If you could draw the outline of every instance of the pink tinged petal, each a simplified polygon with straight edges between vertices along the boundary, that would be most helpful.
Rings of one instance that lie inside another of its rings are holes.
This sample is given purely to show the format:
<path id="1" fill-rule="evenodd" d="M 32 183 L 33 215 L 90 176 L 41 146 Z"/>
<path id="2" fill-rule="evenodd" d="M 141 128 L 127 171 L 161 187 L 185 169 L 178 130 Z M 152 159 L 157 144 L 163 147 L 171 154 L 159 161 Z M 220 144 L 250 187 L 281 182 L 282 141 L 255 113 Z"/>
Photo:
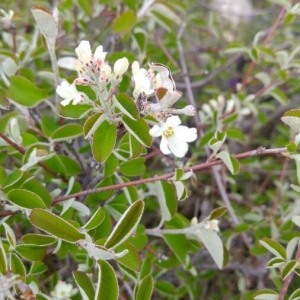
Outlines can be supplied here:
<path id="1" fill-rule="evenodd" d="M 162 152 L 162 153 L 166 155 L 171 153 L 171 152 L 168 146 L 168 139 L 164 136 L 163 135 L 161 140 L 160 147 L 160 148 Z"/>
<path id="2" fill-rule="evenodd" d="M 149 132 L 151 136 L 156 137 L 157 137 L 161 136 L 163 131 L 162 128 L 157 125 L 154 125 L 150 130 Z"/>
<path id="3" fill-rule="evenodd" d="M 97 47 L 94 54 L 94 58 L 97 60 L 101 60 L 103 63 L 106 57 L 107 53 L 108 52 L 103 52 L 103 46 L 101 45 Z"/>
<path id="4" fill-rule="evenodd" d="M 185 126 L 179 126 L 175 128 L 174 129 L 174 133 L 177 139 L 186 142 L 192 142 L 196 140 L 197 138 L 197 132 L 196 128 L 189 128 Z"/>
<path id="5" fill-rule="evenodd" d="M 165 125 L 167 127 L 176 127 L 180 125 L 181 123 L 181 121 L 179 117 L 177 116 L 173 116 L 171 117 L 170 117 L 166 120 Z"/>
<path id="6" fill-rule="evenodd" d="M 176 139 L 176 137 L 174 136 L 170 136 L 172 137 L 168 138 L 168 145 L 172 153 L 177 157 L 184 157 L 188 150 L 188 145 L 186 142 Z"/>

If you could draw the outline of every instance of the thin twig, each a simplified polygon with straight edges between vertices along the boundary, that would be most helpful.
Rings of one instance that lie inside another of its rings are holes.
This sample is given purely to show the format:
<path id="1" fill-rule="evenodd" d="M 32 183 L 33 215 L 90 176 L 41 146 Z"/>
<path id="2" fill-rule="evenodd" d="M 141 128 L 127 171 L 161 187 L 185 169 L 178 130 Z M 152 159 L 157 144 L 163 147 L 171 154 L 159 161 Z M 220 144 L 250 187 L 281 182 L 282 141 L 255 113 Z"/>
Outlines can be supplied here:
<path id="1" fill-rule="evenodd" d="M 11 146 L 19 152 L 24 155 L 26 152 L 26 150 L 22 147 L 17 144 L 4 134 L 0 132 L 0 138 L 1 138 L 5 141 Z M 41 162 L 36 163 L 44 169 L 44 170 L 53 175 L 57 177 L 58 176 L 57 172 L 56 172 Z M 68 182 L 68 180 L 62 176 L 59 177 L 65 182 Z"/>
<path id="2" fill-rule="evenodd" d="M 185 28 L 186 24 L 184 23 L 181 27 L 178 34 L 177 39 L 177 46 L 179 53 L 180 61 L 182 69 L 184 76 L 184 82 L 186 86 L 187 93 L 189 101 L 189 103 L 196 107 L 196 103 L 195 101 L 187 68 L 183 48 L 181 42 L 181 38 Z M 230 201 L 223 183 L 221 179 L 221 174 L 220 176 L 219 171 L 216 167 L 212 167 L 212 173 L 216 183 L 220 195 L 224 203 L 228 210 L 228 212 L 235 225 L 237 225 L 240 223 L 231 205 Z M 251 243 L 248 237 L 243 232 L 242 237 L 246 245 L 250 248 Z M 200 124 L 200 118 L 198 114 L 195 114 L 194 118 L 195 124 Z M 210 149 L 206 144 L 205 150 L 207 157 L 210 157 Z M 204 133 L 202 129 L 198 128 L 198 130 L 200 137 L 204 137 Z"/>
<path id="3" fill-rule="evenodd" d="M 284 300 L 284 298 L 288 290 L 290 284 L 295 274 L 293 271 L 283 282 L 283 283 L 280 294 L 279 295 L 278 300 Z M 298 245 L 298 248 L 295 259 L 298 261 L 300 260 L 300 248 Z"/>
<path id="4" fill-rule="evenodd" d="M 278 16 L 263 42 L 263 47 L 266 47 L 267 45 L 273 37 L 275 35 L 276 31 L 281 24 L 287 12 L 288 11 L 284 8 L 282 8 Z M 254 61 L 252 61 L 242 81 L 242 85 L 241 90 L 245 88 L 248 82 L 248 80 L 256 64 Z"/>
<path id="5" fill-rule="evenodd" d="M 113 185 L 102 187 L 100 188 L 90 189 L 72 194 L 55 198 L 52 202 L 52 206 L 58 203 L 72 198 L 76 198 L 89 195 L 90 194 L 111 190 L 117 190 L 126 187 L 130 186 L 134 186 L 157 181 L 171 179 L 174 175 L 175 172 L 170 172 L 165 174 L 157 176 L 150 178 L 146 178 Z M 234 156 L 237 159 L 241 159 L 250 157 L 254 156 L 265 155 L 271 155 L 282 154 L 286 152 L 288 148 L 276 148 L 272 149 L 262 149 L 254 150 L 238 154 Z M 224 164 L 223 160 L 215 160 L 217 161 L 212 161 L 198 164 L 192 167 L 184 168 L 183 170 L 185 173 L 190 171 L 194 171 L 194 172 L 205 169 L 215 166 Z"/>

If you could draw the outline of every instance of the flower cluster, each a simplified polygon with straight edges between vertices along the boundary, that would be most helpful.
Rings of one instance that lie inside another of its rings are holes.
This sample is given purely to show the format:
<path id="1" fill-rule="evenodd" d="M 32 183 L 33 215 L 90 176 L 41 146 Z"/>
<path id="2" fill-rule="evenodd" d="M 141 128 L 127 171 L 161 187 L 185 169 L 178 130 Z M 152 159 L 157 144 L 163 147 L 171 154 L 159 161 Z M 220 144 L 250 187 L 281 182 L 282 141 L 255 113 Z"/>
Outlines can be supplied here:
<path id="1" fill-rule="evenodd" d="M 157 124 L 149 123 L 150 125 L 154 125 L 150 130 L 150 135 L 154 137 L 162 136 L 160 145 L 161 151 L 165 154 L 173 153 L 176 157 L 183 157 L 188 151 L 188 143 L 196 140 L 197 136 L 197 132 L 196 128 L 190 128 L 181 125 L 179 117 L 173 114 L 181 114 L 192 116 L 196 114 L 196 110 L 192 105 L 188 105 L 181 109 L 172 108 L 172 105 L 178 101 L 183 94 L 176 89 L 175 83 L 169 68 L 159 63 L 151 63 L 148 70 L 140 67 L 139 63 L 136 60 L 132 65 L 132 79 L 134 84 L 133 97 L 140 114 L 145 116 L 149 115 L 157 120 Z M 129 66 L 129 62 L 125 57 L 117 60 L 112 69 L 105 61 L 107 53 L 103 51 L 103 47 L 99 45 L 93 54 L 91 48 L 89 41 L 82 41 L 75 50 L 78 58 L 73 60 L 74 64 L 74 68 L 77 72 L 78 76 L 72 84 L 64 81 L 57 87 L 56 92 L 63 100 L 60 102 L 62 106 L 80 104 L 91 104 L 96 112 L 103 112 L 109 121 L 117 123 L 120 119 L 119 114 L 115 114 L 113 103 L 111 100 L 117 86 L 121 81 Z M 85 94 L 77 90 L 76 85 L 89 85 L 94 91 L 98 98 L 94 102 Z M 155 96 L 155 101 L 149 101 L 149 98 Z"/>
<path id="2" fill-rule="evenodd" d="M 141 112 L 152 115 L 159 121 L 159 125 L 154 125 L 150 130 L 150 135 L 154 137 L 162 136 L 160 146 L 161 151 L 165 154 L 173 153 L 176 156 L 181 158 L 188 152 L 188 142 L 194 142 L 197 138 L 197 132 L 196 128 L 190 128 L 180 125 L 181 121 L 178 116 L 173 116 L 173 114 L 183 114 L 191 116 L 195 115 L 196 111 L 192 105 L 188 105 L 182 109 L 175 109 L 170 107 L 179 100 L 182 95 L 182 92 L 176 90 L 176 86 L 170 71 L 167 67 L 161 64 L 150 64 L 150 68 L 148 71 L 140 67 L 137 61 L 132 64 L 133 80 L 135 85 L 133 95 L 137 102 L 143 101 L 143 104 L 137 103 L 138 107 L 142 107 Z M 156 98 L 156 103 L 147 102 L 147 99 L 154 94 Z M 144 98 L 141 99 L 140 95 L 144 95 Z"/>

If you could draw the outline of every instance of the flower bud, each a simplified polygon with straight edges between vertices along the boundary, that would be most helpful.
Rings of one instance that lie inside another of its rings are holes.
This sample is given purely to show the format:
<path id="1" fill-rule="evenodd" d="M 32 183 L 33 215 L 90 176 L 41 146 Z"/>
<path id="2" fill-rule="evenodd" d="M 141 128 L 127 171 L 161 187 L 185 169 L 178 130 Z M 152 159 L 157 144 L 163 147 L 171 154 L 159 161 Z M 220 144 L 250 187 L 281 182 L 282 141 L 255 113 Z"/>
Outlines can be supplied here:
<path id="1" fill-rule="evenodd" d="M 187 115 L 188 116 L 194 116 L 196 114 L 196 110 L 194 106 L 190 105 L 185 106 L 182 110 L 183 114 Z"/>
<path id="2" fill-rule="evenodd" d="M 129 66 L 129 63 L 127 58 L 125 57 L 122 58 L 117 60 L 114 65 L 114 79 L 115 79 L 119 80 L 122 76 L 127 70 Z"/>

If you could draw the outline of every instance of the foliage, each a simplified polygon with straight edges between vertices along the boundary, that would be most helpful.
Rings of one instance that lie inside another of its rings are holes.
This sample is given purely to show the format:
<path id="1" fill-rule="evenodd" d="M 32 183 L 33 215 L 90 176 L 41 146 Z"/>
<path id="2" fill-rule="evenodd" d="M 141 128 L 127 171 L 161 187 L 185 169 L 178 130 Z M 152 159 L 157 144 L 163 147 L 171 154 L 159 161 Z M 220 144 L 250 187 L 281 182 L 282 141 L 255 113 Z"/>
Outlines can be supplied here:
<path id="1" fill-rule="evenodd" d="M 10 1 L 3 1 L 0 13 L 1 38 L 0 63 L 0 197 L 0 299 L 9 299 L 209 299 L 300 299 L 300 290 L 295 278 L 300 275 L 299 225 L 300 157 L 298 151 L 300 142 L 299 80 L 299 25 L 300 5 L 296 1 L 280 0 L 250 2 L 238 1 L 230 6 L 214 1 L 132 1 L 57 1 L 57 7 L 51 8 L 47 1 L 41 0 L 33 6 L 30 1 L 12 5 Z M 249 11 L 241 13 L 238 3 Z"/>

